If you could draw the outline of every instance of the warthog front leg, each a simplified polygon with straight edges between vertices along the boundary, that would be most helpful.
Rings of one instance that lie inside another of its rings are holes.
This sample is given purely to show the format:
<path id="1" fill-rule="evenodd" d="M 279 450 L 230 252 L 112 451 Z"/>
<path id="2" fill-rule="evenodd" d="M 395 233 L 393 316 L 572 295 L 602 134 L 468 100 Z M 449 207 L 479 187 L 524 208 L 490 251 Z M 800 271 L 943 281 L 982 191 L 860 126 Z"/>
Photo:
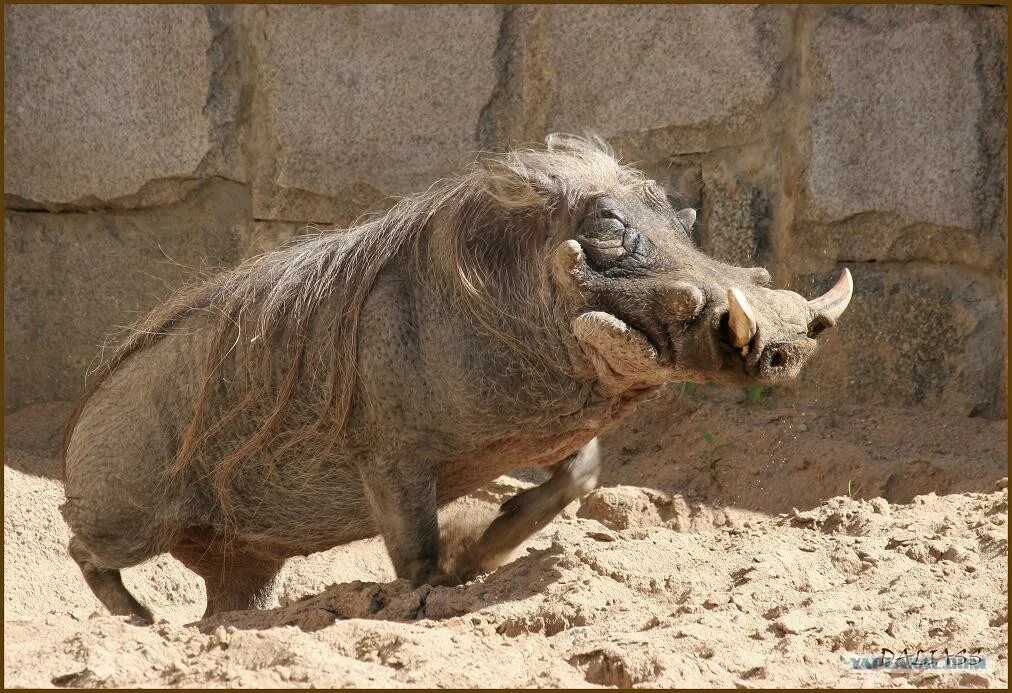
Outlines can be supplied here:
<path id="1" fill-rule="evenodd" d="M 376 528 L 383 538 L 397 577 L 407 579 L 417 585 L 455 583 L 460 581 L 454 576 L 441 576 L 438 570 L 440 535 L 437 513 L 436 469 L 424 464 L 412 465 L 408 463 L 374 463 L 370 468 L 361 470 L 367 498 Z"/>
<path id="2" fill-rule="evenodd" d="M 476 547 L 469 570 L 471 574 L 487 572 L 498 566 L 524 541 L 542 529 L 571 502 L 585 495 L 597 486 L 601 464 L 599 443 L 596 437 L 574 455 L 554 467 L 551 478 L 539 486 L 522 491 L 501 505 L 501 513 L 484 532 Z"/>

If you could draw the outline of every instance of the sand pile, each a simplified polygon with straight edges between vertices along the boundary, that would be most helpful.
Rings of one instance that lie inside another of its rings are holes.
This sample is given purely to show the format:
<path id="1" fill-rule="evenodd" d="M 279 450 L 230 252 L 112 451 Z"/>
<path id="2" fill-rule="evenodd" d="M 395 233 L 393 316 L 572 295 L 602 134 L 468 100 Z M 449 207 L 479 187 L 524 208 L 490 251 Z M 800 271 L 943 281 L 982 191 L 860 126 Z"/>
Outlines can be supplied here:
<path id="1" fill-rule="evenodd" d="M 68 533 L 57 510 L 63 494 L 46 444 L 7 450 L 5 473 L 5 684 L 9 686 L 746 686 L 1005 686 L 1007 682 L 1007 500 L 1005 423 L 879 410 L 858 414 L 723 402 L 686 403 L 680 430 L 650 430 L 640 415 L 604 441 L 613 454 L 605 486 L 571 507 L 502 568 L 461 587 L 416 588 L 395 579 L 378 539 L 289 562 L 276 610 L 224 614 L 186 626 L 203 611 L 202 585 L 169 557 L 124 572 L 129 588 L 166 620 L 146 628 L 105 614 L 64 552 Z M 884 647 L 898 653 L 947 649 L 987 658 L 982 668 L 910 668 L 868 672 L 854 669 L 852 658 L 879 655 Z M 531 482 L 504 478 L 469 501 L 486 511 Z M 917 442 L 903 443 L 904 427 L 918 427 Z M 749 491 L 757 479 L 769 492 Z"/>

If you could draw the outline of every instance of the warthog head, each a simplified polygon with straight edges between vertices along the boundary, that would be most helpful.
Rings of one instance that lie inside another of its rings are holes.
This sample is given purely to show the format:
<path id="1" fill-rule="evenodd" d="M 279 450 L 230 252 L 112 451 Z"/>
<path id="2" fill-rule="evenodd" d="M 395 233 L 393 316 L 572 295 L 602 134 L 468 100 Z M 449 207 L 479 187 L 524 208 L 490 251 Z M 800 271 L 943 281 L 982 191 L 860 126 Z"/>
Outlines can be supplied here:
<path id="1" fill-rule="evenodd" d="M 795 292 L 769 288 L 770 274 L 763 268 L 738 268 L 708 257 L 695 247 L 688 234 L 697 217 L 693 209 L 674 210 L 665 193 L 654 181 L 644 180 L 607 187 L 584 199 L 570 211 L 567 227 L 554 239 L 553 274 L 569 309 L 572 331 L 606 389 L 620 391 L 672 380 L 775 383 L 795 378 L 816 350 L 818 333 L 835 325 L 851 299 L 853 286 L 850 272 L 845 269 L 834 286 L 822 296 L 809 301 Z M 575 156 L 594 158 L 583 138 L 564 138 L 554 142 L 554 149 L 572 148 Z"/>

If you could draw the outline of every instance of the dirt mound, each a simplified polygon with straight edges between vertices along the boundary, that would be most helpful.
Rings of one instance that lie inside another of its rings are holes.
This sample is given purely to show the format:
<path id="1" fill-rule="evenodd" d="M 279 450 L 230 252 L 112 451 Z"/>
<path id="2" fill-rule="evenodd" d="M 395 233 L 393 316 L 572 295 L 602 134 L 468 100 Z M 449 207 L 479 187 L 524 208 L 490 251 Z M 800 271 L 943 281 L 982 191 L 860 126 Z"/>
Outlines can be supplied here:
<path id="1" fill-rule="evenodd" d="M 221 614 L 195 624 L 204 606 L 199 580 L 167 557 L 124 572 L 127 585 L 164 620 L 148 628 L 103 613 L 66 553 L 67 530 L 58 513 L 63 489 L 45 474 L 55 463 L 37 454 L 8 450 L 5 471 L 5 683 L 9 686 L 509 686 L 1002 686 L 1007 684 L 1007 494 L 1000 424 L 876 412 L 834 428 L 826 426 L 827 412 L 787 410 L 772 403 L 746 407 L 735 402 L 685 404 L 690 423 L 670 432 L 633 423 L 606 440 L 614 455 L 607 475 L 631 485 L 602 487 L 571 507 L 502 568 L 460 587 L 415 587 L 395 579 L 380 540 L 369 540 L 288 562 L 274 610 Z M 958 669 L 918 666 L 870 671 L 861 668 L 866 656 L 946 650 L 987 659 L 979 668 L 972 659 Z M 445 513 L 443 519 L 493 513 L 501 501 L 541 477 L 529 471 L 523 480 L 504 478 Z M 929 461 L 961 493 L 904 495 L 928 481 L 903 478 L 921 468 L 913 460 Z M 807 504 L 812 485 L 835 489 L 850 474 L 852 497 L 834 493 Z M 761 472 L 771 491 L 733 502 Z M 864 494 L 855 485 L 898 493 L 904 504 Z M 918 427 L 909 446 L 900 442 L 899 422 Z M 790 460 L 778 471 L 762 464 L 772 454 Z M 824 453 L 803 470 L 798 458 L 817 454 L 820 444 Z M 469 537 L 462 534 L 447 540 L 460 549 Z"/>

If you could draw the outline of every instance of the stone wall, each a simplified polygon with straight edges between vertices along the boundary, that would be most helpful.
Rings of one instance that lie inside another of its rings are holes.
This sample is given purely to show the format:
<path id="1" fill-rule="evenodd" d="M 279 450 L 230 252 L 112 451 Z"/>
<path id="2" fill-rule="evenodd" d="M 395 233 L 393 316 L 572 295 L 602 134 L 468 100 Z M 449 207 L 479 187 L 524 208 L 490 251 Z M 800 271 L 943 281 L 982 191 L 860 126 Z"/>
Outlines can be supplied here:
<path id="1" fill-rule="evenodd" d="M 805 292 L 822 291 L 843 265 L 852 269 L 857 288 L 853 306 L 800 387 L 872 402 L 938 407 L 974 415 L 1005 416 L 1007 316 L 1007 9 L 1002 7 L 496 6 L 20 6 L 5 7 L 5 411 L 77 396 L 108 338 L 197 270 L 224 265 L 273 246 L 310 225 L 343 225 L 466 164 L 478 150 L 535 142 L 555 130 L 593 130 L 609 139 L 624 160 L 637 163 L 700 210 L 699 244 L 728 262 L 768 265 L 779 285 Z"/>

